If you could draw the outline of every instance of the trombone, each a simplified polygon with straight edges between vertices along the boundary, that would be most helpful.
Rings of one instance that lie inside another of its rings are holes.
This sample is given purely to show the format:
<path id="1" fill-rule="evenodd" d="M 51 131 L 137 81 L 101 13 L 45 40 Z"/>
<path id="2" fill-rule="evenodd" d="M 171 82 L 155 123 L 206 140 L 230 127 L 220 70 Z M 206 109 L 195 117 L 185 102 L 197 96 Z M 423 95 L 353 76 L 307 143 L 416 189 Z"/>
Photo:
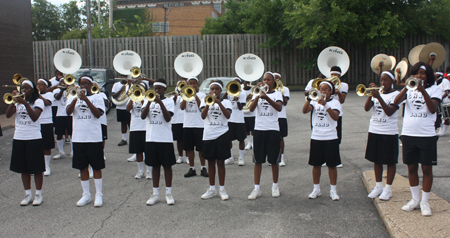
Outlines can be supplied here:
<path id="1" fill-rule="evenodd" d="M 94 94 L 98 94 L 102 88 L 100 87 L 99 86 L 96 82 L 94 82 L 91 88 L 91 92 Z"/>
<path id="2" fill-rule="evenodd" d="M 309 92 L 309 93 L 308 97 L 312 100 L 315 101 L 319 101 L 322 97 L 323 96 L 327 95 L 325 94 L 320 93 L 318 89 L 314 88 L 312 88 Z"/>
<path id="3" fill-rule="evenodd" d="M 10 93 L 5 93 L 3 97 L 3 102 L 4 100 L 5 104 L 9 104 L 8 105 L 10 104 L 18 102 L 14 99 L 16 98 L 24 96 L 25 94 L 14 95 Z"/>
<path id="4" fill-rule="evenodd" d="M 203 99 L 205 100 L 205 104 L 209 106 L 211 106 L 215 104 L 215 95 L 209 94 Z"/>
<path id="5" fill-rule="evenodd" d="M 332 83 L 335 87 L 335 90 L 339 90 L 341 87 L 341 82 L 339 78 L 335 76 L 332 77 L 328 79 L 316 78 L 312 83 L 312 88 L 319 89 L 319 85 L 324 81 L 328 81 Z"/>
<path id="6" fill-rule="evenodd" d="M 358 84 L 356 88 L 356 92 L 358 96 L 372 96 L 372 92 L 370 91 L 375 90 L 379 90 L 383 88 L 383 86 L 379 87 L 366 88 L 363 84 Z"/>
<path id="7" fill-rule="evenodd" d="M 137 103 L 137 102 L 141 102 L 146 96 L 145 95 L 145 89 L 142 85 L 138 84 L 135 84 L 130 88 L 128 92 L 128 96 L 130 100 Z"/>
<path id="8" fill-rule="evenodd" d="M 186 81 L 182 80 L 179 80 L 177 83 L 176 90 L 177 88 L 178 92 L 181 92 L 181 89 L 185 86 L 187 85 Z M 177 94 L 176 91 L 174 91 L 164 94 L 166 98 L 167 97 L 168 97 L 172 95 Z"/>
<path id="9" fill-rule="evenodd" d="M 193 101 L 195 99 L 196 95 L 196 91 L 194 87 L 190 86 L 184 86 L 180 91 L 181 97 L 186 101 Z"/>
<path id="10" fill-rule="evenodd" d="M 27 78 L 23 78 L 23 77 L 20 73 L 16 73 L 15 75 L 14 73 L 13 80 L 12 78 L 14 84 L 16 85 L 2 85 L 2 87 L 16 87 L 18 92 L 19 90 L 20 92 L 20 89 L 21 85 L 24 80 L 27 80 Z"/>
<path id="11" fill-rule="evenodd" d="M 158 94 L 153 90 L 150 89 L 146 91 L 144 96 L 147 100 L 151 102 L 155 101 L 156 98 Z"/>
<path id="12" fill-rule="evenodd" d="M 423 81 L 416 78 L 411 77 L 407 79 L 405 83 L 407 89 L 412 91 L 416 90 L 420 82 L 421 84 L 422 82 Z"/>
<path id="13" fill-rule="evenodd" d="M 68 75 L 65 75 L 64 79 L 64 83 L 67 85 L 73 85 L 75 82 L 75 76 L 71 74 L 66 74 Z"/>
<path id="14" fill-rule="evenodd" d="M 229 96 L 234 97 L 239 97 L 241 90 L 241 84 L 235 81 L 230 81 L 226 86 L 226 91 Z"/>
<path id="15" fill-rule="evenodd" d="M 136 78 L 140 76 L 141 76 L 141 71 L 139 67 L 135 66 L 133 66 L 130 70 L 130 75 L 132 78 Z"/>

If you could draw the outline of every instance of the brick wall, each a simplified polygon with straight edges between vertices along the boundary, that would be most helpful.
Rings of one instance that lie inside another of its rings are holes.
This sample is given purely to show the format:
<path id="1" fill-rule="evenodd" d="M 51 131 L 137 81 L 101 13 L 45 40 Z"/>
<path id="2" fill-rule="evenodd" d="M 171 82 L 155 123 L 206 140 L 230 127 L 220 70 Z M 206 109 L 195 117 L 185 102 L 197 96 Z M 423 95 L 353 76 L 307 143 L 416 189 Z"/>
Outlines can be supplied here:
<path id="1" fill-rule="evenodd" d="M 30 0 L 11 0 L 9 1 L 2 1 L 2 6 L 0 10 L 0 85 L 12 85 L 12 78 L 15 73 L 20 73 L 31 80 L 34 80 L 33 52 L 31 18 L 31 4 Z M 0 87 L 0 96 L 3 97 L 4 93 L 11 92 L 14 88 L 6 88 Z M 6 105 L 1 99 L 0 106 L 0 114 L 4 114 L 8 105 Z"/>

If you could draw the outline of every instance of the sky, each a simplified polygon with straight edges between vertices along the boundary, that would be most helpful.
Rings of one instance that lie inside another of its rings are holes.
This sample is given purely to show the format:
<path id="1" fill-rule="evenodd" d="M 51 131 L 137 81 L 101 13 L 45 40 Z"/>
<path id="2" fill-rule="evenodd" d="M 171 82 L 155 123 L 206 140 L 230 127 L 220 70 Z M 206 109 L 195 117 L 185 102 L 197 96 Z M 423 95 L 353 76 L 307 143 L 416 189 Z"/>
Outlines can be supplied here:
<path id="1" fill-rule="evenodd" d="M 70 2 L 72 0 L 46 0 L 49 2 L 55 5 L 58 5 Z M 32 5 L 33 3 L 35 1 L 31 0 Z M 90 0 L 93 1 L 97 1 L 95 0 Z M 103 1 L 105 0 L 101 0 Z"/>

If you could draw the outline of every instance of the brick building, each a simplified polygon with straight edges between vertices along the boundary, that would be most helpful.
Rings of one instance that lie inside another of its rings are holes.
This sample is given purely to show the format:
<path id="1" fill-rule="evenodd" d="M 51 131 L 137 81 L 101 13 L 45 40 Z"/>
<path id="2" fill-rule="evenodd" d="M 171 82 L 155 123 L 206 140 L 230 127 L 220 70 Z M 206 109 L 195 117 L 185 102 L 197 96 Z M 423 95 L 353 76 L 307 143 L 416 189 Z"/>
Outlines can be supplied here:
<path id="1" fill-rule="evenodd" d="M 3 37 L 0 37 L 0 85 L 11 85 L 13 76 L 16 73 L 20 73 L 25 77 L 34 81 L 33 49 L 32 40 L 31 2 L 30 0 L 15 0 L 13 1 L 2 1 L 2 6 L 0 9 L 0 33 Z M 10 92 L 15 88 L 8 88 L 0 87 L 0 96 L 2 97 L 6 92 Z M 8 105 L 6 105 L 1 99 L 0 106 L 0 114 L 4 114 Z"/>
<path id="2" fill-rule="evenodd" d="M 149 12 L 153 15 L 154 26 L 153 29 L 156 35 L 164 35 L 164 15 L 166 10 L 166 35 L 172 36 L 183 35 L 199 35 L 202 28 L 205 22 L 206 17 L 216 18 L 225 12 L 224 5 L 225 1 L 221 0 L 198 1 L 180 0 L 117 0 L 117 10 L 126 9 L 147 8 Z"/>

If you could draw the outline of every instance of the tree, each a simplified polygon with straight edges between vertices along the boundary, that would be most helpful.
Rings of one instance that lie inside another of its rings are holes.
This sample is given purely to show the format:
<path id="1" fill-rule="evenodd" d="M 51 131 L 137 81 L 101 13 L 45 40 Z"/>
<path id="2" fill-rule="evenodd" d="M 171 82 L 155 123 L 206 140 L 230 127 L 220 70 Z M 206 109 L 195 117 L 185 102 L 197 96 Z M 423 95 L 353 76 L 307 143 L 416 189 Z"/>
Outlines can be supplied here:
<path id="1" fill-rule="evenodd" d="M 59 16 L 59 9 L 54 5 L 50 3 L 46 0 L 34 0 L 31 10 L 32 18 L 32 30 L 33 40 L 52 40 L 59 39 L 61 32 L 61 22 Z"/>
<path id="2" fill-rule="evenodd" d="M 71 1 L 68 3 L 62 4 L 61 7 L 61 18 L 63 22 L 62 24 L 65 31 L 71 31 L 76 29 L 80 29 L 82 27 L 81 12 L 80 8 L 77 5 L 77 1 Z"/>

